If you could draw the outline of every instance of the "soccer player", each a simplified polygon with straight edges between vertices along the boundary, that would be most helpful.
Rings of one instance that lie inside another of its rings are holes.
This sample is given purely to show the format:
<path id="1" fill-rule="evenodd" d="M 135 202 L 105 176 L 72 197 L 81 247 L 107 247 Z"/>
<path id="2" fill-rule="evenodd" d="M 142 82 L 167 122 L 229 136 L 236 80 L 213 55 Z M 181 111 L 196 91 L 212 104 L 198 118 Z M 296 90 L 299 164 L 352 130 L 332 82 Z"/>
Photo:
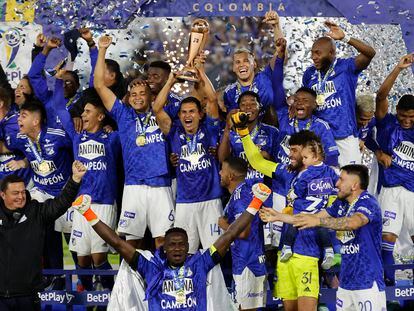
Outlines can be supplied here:
<path id="1" fill-rule="evenodd" d="M 146 83 L 138 83 L 130 86 L 129 102 L 124 104 L 104 83 L 105 58 L 106 51 L 111 44 L 112 40 L 111 36 L 102 36 L 99 40 L 99 53 L 94 75 L 94 86 L 104 105 L 118 125 L 123 154 L 125 174 L 125 184 L 123 196 L 123 204 L 118 227 L 118 231 L 126 236 L 127 241 L 137 249 L 148 226 L 155 240 L 155 244 L 158 249 L 163 244 L 165 231 L 172 226 L 174 219 L 174 210 L 171 189 L 171 179 L 168 172 L 167 143 L 157 123 L 156 118 L 151 109 L 151 96 L 150 89 Z"/>
<path id="2" fill-rule="evenodd" d="M 31 197 L 39 202 L 43 202 L 54 197 L 59 194 L 66 182 L 70 176 L 72 159 L 72 145 L 70 140 L 63 130 L 46 127 L 45 124 L 46 113 L 42 104 L 37 101 L 32 100 L 29 102 L 25 102 L 20 109 L 20 113 L 18 119 L 19 131 L 18 135 L 8 134 L 5 139 L 7 147 L 11 150 L 18 149 L 23 153 L 30 164 L 33 171 L 33 178 L 34 186 L 30 191 Z M 56 220 L 54 226 L 51 223 L 46 230 L 45 257 L 45 268 L 63 269 L 63 263 L 62 232 L 68 235 L 71 231 L 73 213 L 73 209 L 68 209 L 65 214 Z"/>
<path id="3" fill-rule="evenodd" d="M 338 189 L 338 197 L 329 208 L 313 215 L 307 214 L 299 214 L 294 216 L 282 215 L 271 209 L 266 209 L 260 217 L 265 221 L 274 221 L 275 219 L 292 223 L 301 230 L 316 227 L 330 228 L 337 231 L 337 237 L 342 244 L 341 252 L 342 260 L 339 284 L 336 303 L 337 310 L 386 310 L 385 285 L 383 279 L 383 272 L 381 256 L 381 240 L 382 222 L 380 208 L 375 198 L 366 191 L 368 186 L 368 169 L 362 165 L 348 165 L 341 168 L 341 174 L 336 185 Z"/>
<path id="4" fill-rule="evenodd" d="M 54 49 L 59 47 L 61 43 L 59 38 L 49 38 L 44 46 L 42 53 L 36 56 L 29 71 L 28 75 L 30 82 L 32 85 L 35 96 L 44 104 L 47 115 L 47 125 L 52 128 L 62 129 L 62 125 L 54 112 L 52 100 L 53 92 L 48 90 L 48 87 L 44 71 L 46 60 L 50 52 Z M 70 110 L 74 102 L 78 100 L 79 96 L 77 92 L 80 85 L 79 82 L 79 78 L 76 72 L 72 71 L 66 71 L 64 82 L 65 98 L 67 99 L 66 106 L 68 110 Z"/>
<path id="5" fill-rule="evenodd" d="M 237 81 L 229 85 L 225 90 L 223 95 L 224 103 L 228 113 L 233 110 L 238 108 L 238 99 L 241 94 L 246 91 L 251 91 L 259 95 L 260 103 L 261 117 L 264 113 L 273 103 L 273 94 L 271 86 L 271 65 L 274 61 L 273 59 L 263 71 L 256 73 L 257 65 L 253 53 L 245 48 L 238 48 L 233 54 L 233 65 L 232 69 L 237 78 Z M 266 13 L 264 21 L 274 27 L 275 39 L 281 38 L 282 34 L 279 22 L 279 18 L 276 11 L 270 11 Z"/>
<path id="6" fill-rule="evenodd" d="M 27 161 L 22 153 L 17 150 L 10 150 L 6 145 L 5 140 L 7 135 L 14 136 L 19 132 L 19 127 L 17 122 L 18 114 L 13 108 L 10 93 L 7 89 L 0 87 L 0 180 L 9 175 L 14 174 L 22 178 L 23 178 L 27 187 L 32 176 L 32 172 L 28 165 Z"/>
<path id="7" fill-rule="evenodd" d="M 281 262 L 278 255 L 277 269 L 276 271 L 278 280 L 284 280 L 276 283 L 275 292 L 275 297 L 281 297 L 285 310 L 315 310 L 317 305 L 317 301 L 319 294 L 319 274 L 318 263 L 320 256 L 320 250 L 317 240 L 316 231 L 312 229 L 300 231 L 297 235 L 293 250 L 293 256 L 286 262 Z M 264 159 L 251 139 L 249 132 L 246 126 L 246 119 L 240 119 L 240 113 L 232 114 L 232 120 L 242 141 L 247 158 L 252 167 L 261 172 L 266 176 L 270 177 L 284 187 L 286 192 L 291 188 L 292 182 L 297 175 L 305 169 L 302 160 L 301 152 L 307 142 L 317 139 L 317 136 L 313 132 L 307 131 L 301 131 L 292 135 L 289 141 L 290 147 L 290 165 L 277 163 Z M 283 246 L 283 233 L 282 235 L 280 247 Z"/>
<path id="8" fill-rule="evenodd" d="M 316 101 L 318 105 L 316 115 L 327 122 L 331 128 L 337 145 L 339 149 L 339 165 L 342 166 L 351 163 L 360 163 L 361 160 L 355 114 L 356 103 L 355 100 L 355 93 L 359 74 L 368 66 L 375 55 L 375 50 L 370 46 L 355 38 L 349 37 L 338 25 L 326 20 L 325 25 L 329 28 L 328 37 L 321 37 L 314 42 L 311 52 L 311 57 L 314 64 L 306 70 L 303 76 L 303 86 L 311 88 L 315 90 L 317 94 Z M 342 59 L 336 57 L 336 50 L 334 40 L 339 40 L 352 46 L 360 53 L 354 58 Z"/>
<path id="9" fill-rule="evenodd" d="M 142 275 L 146 282 L 146 297 L 150 311 L 163 309 L 189 310 L 205 311 L 207 307 L 207 284 L 206 280 L 207 274 L 221 259 L 227 251 L 231 244 L 250 223 L 260 208 L 263 202 L 267 199 L 271 192 L 269 188 L 262 184 L 256 184 L 252 189 L 253 197 L 245 210 L 229 228 L 226 232 L 221 235 L 208 250 L 198 251 L 193 256 L 188 255 L 189 248 L 188 235 L 182 228 L 172 228 L 165 233 L 165 243 L 162 250 L 154 253 L 138 251 L 133 247 L 121 239 L 90 210 L 85 206 L 75 206 L 84 216 L 96 232 L 109 244 L 114 247 L 129 264 Z M 210 297 L 213 301 L 216 297 Z"/>
<path id="10" fill-rule="evenodd" d="M 235 292 L 236 300 L 241 310 L 254 310 L 265 307 L 266 303 L 266 271 L 264 247 L 264 237 L 261 228 L 263 225 L 257 214 L 249 225 L 245 228 L 231 246 L 233 278 L 235 282 Z M 220 173 L 221 179 L 221 185 L 227 189 L 231 195 L 228 203 L 225 209 L 227 212 L 225 216 L 220 218 L 219 225 L 224 231 L 245 211 L 251 200 L 252 196 L 251 188 L 246 181 L 247 168 L 247 162 L 240 158 L 231 157 L 224 160 Z"/>
<path id="11" fill-rule="evenodd" d="M 274 127 L 263 123 L 259 120 L 260 106 L 260 100 L 257 94 L 251 91 L 246 91 L 238 98 L 238 106 L 241 111 L 249 115 L 248 127 L 252 134 L 252 138 L 255 144 L 260 147 L 260 151 L 265 158 L 270 159 L 276 154 L 277 144 L 278 130 Z M 220 162 L 222 163 L 230 156 L 241 158 L 247 161 L 240 137 L 237 132 L 231 129 L 232 124 L 229 117 L 222 135 L 220 144 L 218 150 L 218 157 Z M 264 175 L 250 167 L 249 166 L 246 178 L 246 182 L 248 185 L 252 185 L 258 182 L 269 183 L 270 185 L 270 180 L 265 181 Z M 268 246 L 272 244 L 273 229 L 271 225 L 264 226 L 265 236 L 265 242 Z M 269 200 L 265 202 L 265 206 L 272 206 L 272 198 L 269 198 Z M 275 192 L 273 190 L 273 196 L 275 196 Z"/>
<path id="12" fill-rule="evenodd" d="M 338 159 L 339 151 L 334 139 L 332 130 L 326 122 L 314 115 L 314 112 L 317 106 L 316 101 L 317 93 L 311 89 L 306 87 L 302 87 L 297 90 L 294 97 L 293 117 L 289 117 L 289 107 L 287 103 L 285 91 L 283 85 L 283 76 L 284 70 L 283 65 L 285 56 L 286 44 L 286 40 L 282 38 L 276 42 L 277 56 L 272 76 L 272 84 L 274 95 L 274 104 L 275 105 L 279 123 L 281 147 L 279 149 L 277 156 L 277 160 L 282 163 L 288 163 L 289 146 L 288 143 L 291 134 L 304 130 L 309 130 L 314 132 L 321 139 L 325 154 L 325 158 L 324 163 L 334 167 L 338 167 Z"/>
<path id="13" fill-rule="evenodd" d="M 383 236 L 382 255 L 385 264 L 394 264 L 393 251 L 395 243 L 402 230 L 407 230 L 409 235 L 414 238 L 414 216 L 413 212 L 414 190 L 414 96 L 406 94 L 400 98 L 396 107 L 396 115 L 388 114 L 388 95 L 398 76 L 404 69 L 409 68 L 414 62 L 414 54 L 409 54 L 402 57 L 398 63 L 385 80 L 378 91 L 376 98 L 376 109 L 375 113 L 377 132 L 377 140 L 381 150 L 387 154 L 388 158 L 383 165 L 383 175 L 382 188 L 379 197 L 379 202 L 382 210 L 383 222 Z M 395 283 L 394 270 L 385 271 L 386 282 L 391 285 Z"/>
<path id="14" fill-rule="evenodd" d="M 330 196 L 335 195 L 335 186 L 338 176 L 332 168 L 323 163 L 324 157 L 324 151 L 321 143 L 318 139 L 306 143 L 302 150 L 302 160 L 305 170 L 299 174 L 292 183 L 292 186 L 287 196 L 288 201 L 293 210 L 293 214 L 304 213 L 308 213 L 313 214 L 322 210 L 327 206 Z M 334 259 L 334 252 L 328 231 L 323 229 L 317 229 L 317 235 L 320 245 L 324 250 L 324 257 L 321 265 L 323 269 L 328 269 L 333 265 Z M 293 227 L 289 225 L 284 237 L 284 243 L 281 254 L 280 260 L 283 262 L 287 261 L 292 255 L 292 249 L 296 239 L 297 232 Z"/>
<path id="15" fill-rule="evenodd" d="M 114 229 L 116 224 L 116 206 L 115 202 L 117 197 L 117 162 L 121 156 L 121 149 L 118 132 L 107 133 L 102 129 L 106 111 L 98 95 L 89 98 L 82 114 L 83 129 L 80 133 L 76 132 L 68 111 L 66 111 L 63 84 L 64 70 L 59 70 L 56 75 L 57 79 L 54 92 L 53 100 L 56 112 L 66 132 L 72 140 L 75 159 L 81 161 L 88 168 L 79 191 L 79 195 L 88 195 L 92 197 L 91 208 L 105 224 Z M 73 218 L 73 224 L 69 248 L 77 253 L 78 265 L 80 269 L 92 269 L 92 264 L 96 270 L 108 270 L 112 268 L 107 259 L 108 245 L 92 230 L 83 217 L 76 213 Z M 80 276 L 83 286 L 88 290 L 92 290 L 92 276 Z M 113 282 L 113 276 L 101 276 L 101 281 L 104 288 L 112 288 Z"/>
<path id="16" fill-rule="evenodd" d="M 220 229 L 217 223 L 218 219 L 222 214 L 221 191 L 219 175 L 219 161 L 209 152 L 209 148 L 217 146 L 220 130 L 220 124 L 216 94 L 204 71 L 204 66 L 198 63 L 198 70 L 200 81 L 208 94 L 207 113 L 205 120 L 202 120 L 202 110 L 200 101 L 194 97 L 187 97 L 181 101 L 179 113 L 180 124 L 175 124 L 163 108 L 170 90 L 177 80 L 173 73 L 170 73 L 170 77 L 154 102 L 153 109 L 161 129 L 171 145 L 171 151 L 179 156 L 176 172 L 177 180 L 177 190 L 175 220 L 174 225 L 185 229 L 189 236 L 190 253 L 195 253 L 201 241 L 203 248 L 210 247 L 221 233 Z"/>

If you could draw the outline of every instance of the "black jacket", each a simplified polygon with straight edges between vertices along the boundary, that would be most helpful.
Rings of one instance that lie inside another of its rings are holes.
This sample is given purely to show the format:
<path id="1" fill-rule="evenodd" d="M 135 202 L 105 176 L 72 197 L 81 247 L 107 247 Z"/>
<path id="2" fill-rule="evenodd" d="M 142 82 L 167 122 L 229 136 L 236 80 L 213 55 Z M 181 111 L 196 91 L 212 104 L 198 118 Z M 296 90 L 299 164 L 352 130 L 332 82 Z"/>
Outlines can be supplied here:
<path id="1" fill-rule="evenodd" d="M 0 197 L 0 296 L 6 297 L 15 296 L 30 295 L 42 290 L 42 256 L 45 237 L 45 230 L 46 224 L 52 222 L 65 213 L 75 199 L 80 185 L 70 178 L 61 192 L 55 199 L 51 199 L 41 203 L 35 200 L 31 200 L 30 196 L 27 191 L 26 204 L 24 208 L 13 211 L 7 209 L 4 205 L 4 201 Z M 20 218 L 15 214 L 13 218 L 13 212 L 20 212 Z"/>

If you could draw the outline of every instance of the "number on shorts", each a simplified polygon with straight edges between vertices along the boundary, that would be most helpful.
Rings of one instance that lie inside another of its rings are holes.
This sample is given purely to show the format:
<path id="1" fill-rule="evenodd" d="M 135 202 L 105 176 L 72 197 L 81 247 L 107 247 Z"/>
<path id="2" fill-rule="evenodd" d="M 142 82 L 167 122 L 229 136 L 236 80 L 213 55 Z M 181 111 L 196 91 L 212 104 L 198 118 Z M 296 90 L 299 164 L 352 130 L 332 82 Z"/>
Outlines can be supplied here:
<path id="1" fill-rule="evenodd" d="M 311 284 L 312 278 L 312 272 L 304 272 L 301 280 L 302 284 Z"/>
<path id="2" fill-rule="evenodd" d="M 169 221 L 173 222 L 175 219 L 174 215 L 174 211 L 172 210 L 171 210 L 169 215 L 168 216 Z"/>
<path id="3" fill-rule="evenodd" d="M 218 235 L 222 234 L 221 233 L 220 227 L 219 227 L 217 223 L 213 223 L 215 224 L 210 224 L 210 226 L 211 236 Z"/>
<path id="4" fill-rule="evenodd" d="M 370 300 L 365 300 L 367 301 L 359 301 L 358 304 L 358 309 L 361 311 L 372 311 L 372 304 Z"/>

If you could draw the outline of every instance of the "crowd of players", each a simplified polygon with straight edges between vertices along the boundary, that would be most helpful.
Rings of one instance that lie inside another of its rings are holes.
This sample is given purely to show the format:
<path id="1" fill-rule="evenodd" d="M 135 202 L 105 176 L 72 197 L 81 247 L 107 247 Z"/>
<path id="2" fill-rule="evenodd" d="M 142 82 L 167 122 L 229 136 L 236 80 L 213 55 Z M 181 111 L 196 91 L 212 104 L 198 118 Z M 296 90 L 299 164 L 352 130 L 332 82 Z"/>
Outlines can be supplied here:
<path id="1" fill-rule="evenodd" d="M 385 310 L 385 285 L 395 284 L 394 271 L 383 270 L 383 264 L 392 264 L 394 245 L 402 230 L 414 237 L 414 211 L 410 206 L 414 196 L 414 95 L 405 95 L 400 98 L 395 115 L 390 114 L 387 97 L 400 72 L 414 65 L 414 55 L 405 55 L 386 78 L 375 96 L 355 94 L 359 74 L 368 67 L 375 54 L 374 48 L 348 35 L 333 22 L 325 22 L 330 32 L 314 42 L 311 52 L 312 64 L 303 75 L 303 85 L 288 99 L 283 88 L 284 64 L 288 54 L 276 12 L 266 12 L 265 20 L 275 29 L 275 55 L 264 69 L 259 72 L 253 54 L 245 48 L 237 49 L 233 55 L 233 71 L 237 78 L 223 93 L 224 107 L 220 107 L 218 95 L 203 68 L 209 57 L 202 52 L 194 62 L 200 81 L 189 87 L 190 96 L 182 98 L 172 91 L 175 84 L 180 83 L 179 74 L 163 59 L 150 63 L 145 76 L 126 84 L 117 62 L 105 58 L 112 41 L 111 36 L 102 36 L 96 43 L 89 29 L 80 29 L 80 35 L 89 47 L 92 69 L 88 88 L 81 92 L 77 73 L 57 66 L 54 74 L 56 81 L 51 91 L 47 84 L 45 63 L 50 51 L 60 46 L 61 40 L 38 35 L 32 56 L 33 62 L 28 73 L 13 90 L 0 66 L 0 177 L 16 174 L 24 180 L 32 199 L 43 202 L 58 195 L 70 176 L 73 159 L 82 162 L 87 170 L 77 194 L 92 197 L 91 210 L 79 208 L 83 215 L 70 208 L 47 229 L 43 263 L 45 268 L 63 268 L 62 233 L 66 239 L 78 269 L 112 269 L 107 259 L 110 243 L 147 281 L 153 310 L 193 310 L 191 305 L 203 299 L 193 284 L 192 270 L 208 271 L 218 262 L 232 242 L 231 249 L 236 302 L 241 310 L 257 309 L 266 305 L 266 254 L 278 252 L 275 296 L 283 299 L 285 310 L 315 310 L 319 293 L 319 271 L 328 269 L 342 260 L 336 309 Z M 152 261 L 134 251 L 144 247 L 143 240 L 147 227 L 153 237 L 156 249 L 166 250 L 169 265 L 162 279 L 145 260 Z M 263 202 L 264 209 L 246 222 L 245 210 L 252 205 L 252 186 L 258 183 L 267 184 L 273 194 Z M 355 57 L 344 59 L 335 56 L 335 40 L 350 44 L 359 54 Z M 362 154 L 366 147 L 376 155 L 371 173 L 361 164 Z M 79 276 L 86 291 L 93 289 L 92 276 Z M 113 277 L 100 277 L 103 288 L 113 288 Z M 119 242 L 109 228 L 115 229 L 127 242 Z M 167 279 L 172 282 L 171 290 L 165 289 Z M 97 225 L 98 218 L 109 227 Z M 237 230 L 230 230 L 239 218 Z M 200 247 L 211 251 L 201 254 Z M 206 265 L 202 270 L 200 260 Z"/>

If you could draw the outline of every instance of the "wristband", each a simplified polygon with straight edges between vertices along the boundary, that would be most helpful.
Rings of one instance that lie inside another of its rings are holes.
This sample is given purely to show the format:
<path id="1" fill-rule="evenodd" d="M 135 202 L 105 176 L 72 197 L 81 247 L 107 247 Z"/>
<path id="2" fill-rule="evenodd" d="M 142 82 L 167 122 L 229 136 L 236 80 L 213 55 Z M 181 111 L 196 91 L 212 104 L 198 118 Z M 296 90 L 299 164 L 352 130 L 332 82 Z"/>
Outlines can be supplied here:
<path id="1" fill-rule="evenodd" d="M 349 42 L 351 39 L 351 37 L 345 33 L 345 36 L 340 40 L 345 43 L 349 43 Z"/>
<path id="2" fill-rule="evenodd" d="M 241 137 L 247 136 L 249 134 L 249 130 L 246 126 L 246 128 L 236 128 L 236 131 L 239 135 Z"/>
<path id="3" fill-rule="evenodd" d="M 255 197 L 254 196 L 248 207 L 246 210 L 248 212 L 253 215 L 256 215 L 257 213 L 260 209 L 263 203 L 259 198 Z"/>

